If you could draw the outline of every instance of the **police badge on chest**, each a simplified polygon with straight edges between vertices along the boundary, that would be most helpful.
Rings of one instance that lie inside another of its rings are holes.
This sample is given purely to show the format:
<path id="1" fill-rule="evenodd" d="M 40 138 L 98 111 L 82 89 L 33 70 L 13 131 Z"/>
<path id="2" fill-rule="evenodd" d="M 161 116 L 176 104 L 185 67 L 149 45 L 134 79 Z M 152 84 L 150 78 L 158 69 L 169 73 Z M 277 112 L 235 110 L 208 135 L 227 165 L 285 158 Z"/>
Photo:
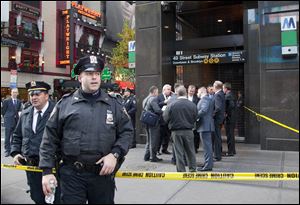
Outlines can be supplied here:
<path id="1" fill-rule="evenodd" d="M 114 124 L 113 115 L 112 111 L 108 110 L 107 111 L 106 124 L 112 124 L 110 125 Z"/>

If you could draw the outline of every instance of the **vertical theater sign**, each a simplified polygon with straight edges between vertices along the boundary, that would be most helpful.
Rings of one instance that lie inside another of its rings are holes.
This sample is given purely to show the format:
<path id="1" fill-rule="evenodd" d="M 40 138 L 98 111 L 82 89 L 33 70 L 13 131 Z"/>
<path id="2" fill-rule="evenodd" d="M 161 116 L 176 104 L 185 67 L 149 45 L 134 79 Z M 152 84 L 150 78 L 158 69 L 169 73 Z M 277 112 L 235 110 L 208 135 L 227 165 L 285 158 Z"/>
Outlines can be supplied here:
<path id="1" fill-rule="evenodd" d="M 66 10 L 61 11 L 61 21 L 62 23 L 60 35 L 61 40 L 58 46 L 57 67 L 63 67 L 68 66 L 72 67 L 76 60 L 85 55 L 89 54 L 101 56 L 101 50 L 98 42 L 100 41 L 102 35 L 104 35 L 104 28 L 101 23 L 101 13 L 86 7 L 86 6 L 78 4 L 75 2 L 71 2 L 71 8 Z"/>

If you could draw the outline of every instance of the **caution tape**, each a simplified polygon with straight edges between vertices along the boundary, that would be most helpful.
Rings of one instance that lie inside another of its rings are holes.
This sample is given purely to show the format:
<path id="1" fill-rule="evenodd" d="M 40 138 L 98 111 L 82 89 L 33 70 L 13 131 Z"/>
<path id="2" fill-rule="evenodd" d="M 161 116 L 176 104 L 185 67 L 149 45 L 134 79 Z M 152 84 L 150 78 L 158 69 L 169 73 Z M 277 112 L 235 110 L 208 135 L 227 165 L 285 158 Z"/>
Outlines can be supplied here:
<path id="1" fill-rule="evenodd" d="M 1 164 L 1 168 L 11 169 L 20 170 L 28 171 L 37 172 L 42 172 L 42 169 L 38 168 L 40 167 L 32 166 L 19 165 L 7 164 Z M 52 171 L 54 173 L 56 172 L 54 168 Z"/>
<path id="2" fill-rule="evenodd" d="M 240 172 L 242 173 L 224 172 L 131 172 L 121 171 L 117 173 L 116 177 L 123 178 L 151 179 L 172 180 L 186 180 L 215 181 L 234 180 L 232 181 L 247 180 L 265 180 L 269 181 L 288 180 L 299 180 L 299 172 L 268 172 L 246 173 Z"/>
<path id="3" fill-rule="evenodd" d="M 257 118 L 259 122 L 261 117 L 262 118 L 263 118 L 273 123 L 285 128 L 290 130 L 299 134 L 299 130 L 293 128 L 286 125 L 275 120 L 264 115 L 258 113 L 245 106 L 244 107 L 244 108 L 256 115 Z"/>
<path id="4" fill-rule="evenodd" d="M 255 172 L 251 173 L 243 172 L 238 173 L 228 172 L 149 172 L 127 171 L 118 171 L 115 176 L 119 178 L 144 179 L 148 179 L 171 180 L 181 180 L 214 181 L 230 181 L 249 180 L 253 181 L 257 180 L 262 181 L 287 181 L 285 180 L 294 181 L 299 180 L 299 172 Z M 1 168 L 21 170 L 39 172 L 43 171 L 37 167 L 32 166 L 14 165 L 1 164 Z"/>

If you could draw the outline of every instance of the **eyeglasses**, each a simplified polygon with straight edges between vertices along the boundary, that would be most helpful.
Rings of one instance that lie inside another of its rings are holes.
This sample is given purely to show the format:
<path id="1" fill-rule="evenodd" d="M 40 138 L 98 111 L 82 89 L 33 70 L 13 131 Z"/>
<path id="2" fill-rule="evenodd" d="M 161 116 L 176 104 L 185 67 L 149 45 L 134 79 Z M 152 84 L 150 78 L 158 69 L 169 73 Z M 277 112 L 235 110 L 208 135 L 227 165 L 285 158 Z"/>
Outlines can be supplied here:
<path id="1" fill-rule="evenodd" d="M 39 96 L 41 93 L 45 93 L 45 91 L 37 90 L 33 90 L 35 91 L 30 91 L 29 94 L 31 97 L 35 95 Z"/>

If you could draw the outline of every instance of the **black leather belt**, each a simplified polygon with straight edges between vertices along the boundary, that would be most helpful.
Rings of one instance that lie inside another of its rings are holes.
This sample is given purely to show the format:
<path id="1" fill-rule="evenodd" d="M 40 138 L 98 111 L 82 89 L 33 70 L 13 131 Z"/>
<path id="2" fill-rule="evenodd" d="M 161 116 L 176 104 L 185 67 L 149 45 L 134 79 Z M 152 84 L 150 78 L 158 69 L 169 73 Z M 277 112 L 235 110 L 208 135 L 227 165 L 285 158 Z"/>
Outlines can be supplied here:
<path id="1" fill-rule="evenodd" d="M 99 174 L 101 170 L 103 165 L 102 163 L 100 164 L 91 164 L 85 163 L 78 161 L 67 160 L 63 160 L 63 163 L 67 165 L 71 165 L 77 172 L 88 172 L 92 173 Z"/>

